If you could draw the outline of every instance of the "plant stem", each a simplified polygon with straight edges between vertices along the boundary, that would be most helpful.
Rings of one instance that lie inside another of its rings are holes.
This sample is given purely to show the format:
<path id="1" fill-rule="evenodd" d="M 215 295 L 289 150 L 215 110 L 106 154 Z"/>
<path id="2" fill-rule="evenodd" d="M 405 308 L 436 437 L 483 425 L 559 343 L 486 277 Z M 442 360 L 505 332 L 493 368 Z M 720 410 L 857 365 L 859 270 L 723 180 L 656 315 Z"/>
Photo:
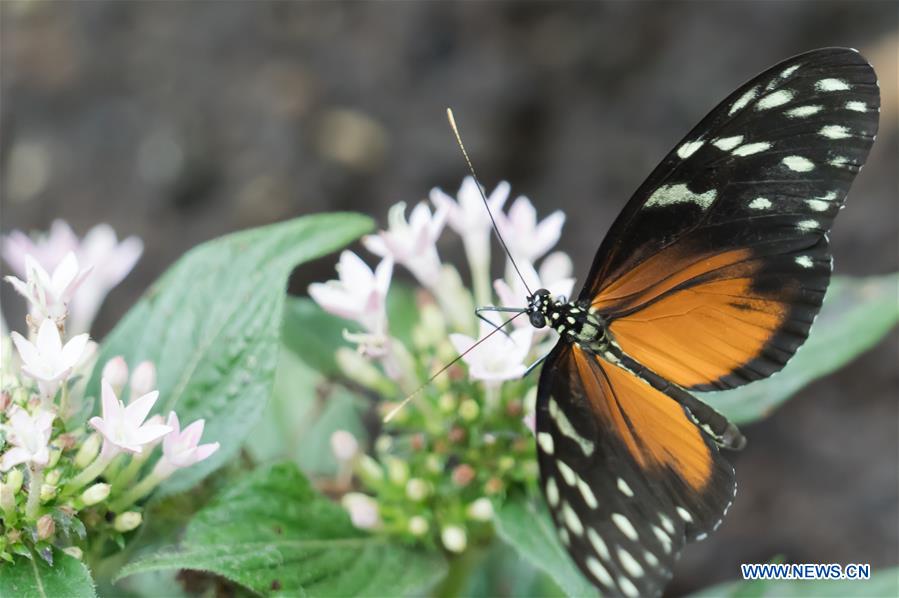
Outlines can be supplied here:
<path id="1" fill-rule="evenodd" d="M 36 520 L 40 504 L 41 487 L 43 483 L 43 468 L 37 469 L 32 465 L 29 469 L 30 474 L 28 490 L 28 497 L 26 505 L 26 517 L 30 520 Z"/>
<path id="2" fill-rule="evenodd" d="M 68 382 L 63 382 L 61 389 L 61 393 L 59 411 L 59 416 L 64 422 L 67 418 L 68 401 L 69 397 Z"/>
<path id="3" fill-rule="evenodd" d="M 117 453 L 108 450 L 104 447 L 94 461 L 79 474 L 68 483 L 59 498 L 65 498 L 74 494 L 86 485 L 101 475 Z"/>
<path id="4" fill-rule="evenodd" d="M 468 587 L 471 575 L 480 563 L 484 555 L 484 551 L 476 548 L 472 548 L 450 559 L 449 564 L 449 569 L 446 576 L 434 590 L 433 595 L 439 598 L 453 598 L 464 595 Z"/>
<path id="5" fill-rule="evenodd" d="M 120 512 L 148 494 L 162 481 L 168 476 L 162 475 L 157 471 L 158 467 L 146 477 L 133 487 L 125 494 L 110 504 L 109 509 L 116 513 Z"/>

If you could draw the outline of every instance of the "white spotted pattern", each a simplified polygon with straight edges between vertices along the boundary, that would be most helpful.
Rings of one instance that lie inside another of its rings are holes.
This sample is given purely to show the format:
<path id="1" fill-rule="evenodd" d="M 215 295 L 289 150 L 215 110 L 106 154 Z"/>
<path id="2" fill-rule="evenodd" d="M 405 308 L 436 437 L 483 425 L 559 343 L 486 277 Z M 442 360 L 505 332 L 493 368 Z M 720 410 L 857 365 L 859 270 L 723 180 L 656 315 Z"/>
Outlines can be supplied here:
<path id="1" fill-rule="evenodd" d="M 757 143 L 745 144 L 735 149 L 732 154 L 736 156 L 747 156 L 764 151 L 770 148 L 772 144 L 767 142 L 755 142 Z"/>
<path id="2" fill-rule="evenodd" d="M 749 208 L 758 210 L 770 208 L 772 204 L 771 201 L 766 198 L 762 197 L 758 197 L 748 204 Z"/>
<path id="3" fill-rule="evenodd" d="M 828 125 L 823 127 L 819 130 L 819 134 L 824 137 L 831 139 L 844 139 L 852 136 L 847 127 L 839 125 Z"/>
<path id="4" fill-rule="evenodd" d="M 648 551 L 645 551 L 644 558 L 648 564 L 652 567 L 659 567 L 659 562 L 656 556 L 652 553 Z"/>
<path id="5" fill-rule="evenodd" d="M 624 494 L 629 497 L 633 497 L 634 493 L 625 480 L 621 478 L 617 478 L 617 486 L 620 492 Z"/>
<path id="6" fill-rule="evenodd" d="M 712 145 L 724 151 L 730 151 L 741 143 L 743 139 L 743 135 L 735 136 L 717 139 L 712 142 Z"/>
<path id="7" fill-rule="evenodd" d="M 671 550 L 671 538 L 660 528 L 654 525 L 651 526 L 653 532 L 662 545 L 665 552 L 670 554 Z"/>
<path id="8" fill-rule="evenodd" d="M 620 562 L 626 571 L 633 577 L 641 577 L 644 573 L 643 569 L 641 566 L 627 550 L 619 547 L 617 551 Z"/>
<path id="9" fill-rule="evenodd" d="M 820 80 L 815 83 L 815 89 L 822 92 L 843 91 L 847 90 L 851 87 L 844 80 L 833 78 L 826 78 Z"/>
<path id="10" fill-rule="evenodd" d="M 790 118 L 805 118 L 813 115 L 819 112 L 824 108 L 820 105 L 807 105 L 793 108 L 786 111 L 785 115 Z"/>
<path id="11" fill-rule="evenodd" d="M 792 91 L 784 89 L 785 90 L 780 90 L 765 96 L 757 102 L 756 107 L 755 105 L 756 110 L 765 110 L 785 104 L 791 101 L 795 95 Z"/>
<path id="12" fill-rule="evenodd" d="M 842 167 L 848 165 L 850 162 L 848 158 L 843 156 L 839 156 L 829 160 L 829 164 L 836 167 Z"/>
<path id="13" fill-rule="evenodd" d="M 614 588 L 615 586 L 614 580 L 604 566 L 594 557 L 591 556 L 586 559 L 586 566 L 593 576 L 602 584 L 609 587 Z"/>
<path id="14" fill-rule="evenodd" d="M 819 222 L 810 218 L 809 220 L 800 221 L 796 226 L 801 230 L 806 231 L 815 229 L 819 227 Z"/>
<path id="15" fill-rule="evenodd" d="M 619 513 L 614 513 L 610 516 L 613 522 L 629 539 L 636 541 L 638 538 L 638 534 L 636 530 L 629 520 L 623 515 Z"/>
<path id="16" fill-rule="evenodd" d="M 564 528 L 559 528 L 559 535 L 562 542 L 565 546 L 570 546 L 571 540 L 570 542 L 570 537 L 568 531 Z"/>
<path id="17" fill-rule="evenodd" d="M 546 484 L 546 495 L 550 506 L 554 507 L 558 506 L 559 502 L 559 491 L 555 479 L 549 478 Z"/>
<path id="18" fill-rule="evenodd" d="M 682 507 L 677 507 L 677 511 L 679 515 L 684 521 L 688 523 L 693 521 L 692 515 L 687 510 Z"/>
<path id="19" fill-rule="evenodd" d="M 784 79 L 788 77 L 799 68 L 800 65 L 794 65 L 792 66 L 787 68 L 780 73 L 780 78 Z"/>
<path id="20" fill-rule="evenodd" d="M 845 106 L 846 109 L 853 111 L 864 113 L 868 110 L 866 102 L 856 101 L 848 101 Z"/>
<path id="21" fill-rule="evenodd" d="M 537 436 L 538 443 L 544 452 L 551 456 L 554 452 L 554 444 L 553 437 L 548 433 L 544 432 L 540 432 Z"/>
<path id="22" fill-rule="evenodd" d="M 728 114 L 731 115 L 744 108 L 751 100 L 755 98 L 758 92 L 758 86 L 752 88 L 743 94 L 731 107 Z"/>
<path id="23" fill-rule="evenodd" d="M 662 207 L 682 203 L 694 203 L 704 210 L 709 208 L 718 195 L 714 189 L 698 194 L 691 191 L 686 184 L 675 184 L 673 185 L 664 185 L 658 188 L 650 197 L 646 202 L 645 207 Z"/>
<path id="24" fill-rule="evenodd" d="M 591 528 L 587 529 L 587 537 L 594 549 L 600 557 L 606 560 L 610 560 L 610 554 L 606 544 L 596 531 Z"/>
<path id="25" fill-rule="evenodd" d="M 789 156 L 782 159 L 782 163 L 791 170 L 798 172 L 807 172 L 814 169 L 814 163 L 810 160 L 801 156 Z"/>
<path id="26" fill-rule="evenodd" d="M 598 506 L 598 502 L 594 494 L 588 484 L 582 479 L 578 477 L 577 486 L 586 504 L 592 509 L 596 509 Z"/>
<path id="27" fill-rule="evenodd" d="M 675 529 L 673 523 L 669 517 L 664 514 L 660 513 L 659 516 L 661 522 L 664 528 L 669 534 L 674 535 Z"/>
<path id="28" fill-rule="evenodd" d="M 702 140 L 695 140 L 697 141 L 689 142 L 685 143 L 678 148 L 677 154 L 680 158 L 685 159 L 693 154 L 704 145 L 705 142 Z"/>
<path id="29" fill-rule="evenodd" d="M 563 502 L 562 507 L 562 514 L 565 525 L 577 536 L 581 536 L 584 530 L 581 522 L 577 515 L 567 502 Z"/>
<path id="30" fill-rule="evenodd" d="M 557 461 L 557 466 L 565 481 L 569 486 L 575 486 L 577 481 L 578 477 L 572 469 L 568 465 L 561 461 Z"/>
<path id="31" fill-rule="evenodd" d="M 621 577 L 623 578 L 619 578 L 619 585 L 624 595 L 625 595 L 631 598 L 637 598 L 639 595 L 639 591 L 629 579 Z"/>
<path id="32" fill-rule="evenodd" d="M 808 256 L 800 256 L 795 258 L 795 262 L 802 267 L 807 269 L 812 268 L 813 264 L 812 259 Z"/>
<path id="33" fill-rule="evenodd" d="M 588 457 L 592 455 L 594 448 L 594 443 L 580 436 L 558 405 L 555 400 L 550 399 L 549 406 L 549 411 L 551 416 L 560 432 L 565 436 L 575 441 L 580 447 L 584 454 Z"/>
<path id="34" fill-rule="evenodd" d="M 826 201 L 818 199 L 812 199 L 808 200 L 805 200 L 810 209 L 814 211 L 822 212 L 827 210 L 830 204 Z"/>

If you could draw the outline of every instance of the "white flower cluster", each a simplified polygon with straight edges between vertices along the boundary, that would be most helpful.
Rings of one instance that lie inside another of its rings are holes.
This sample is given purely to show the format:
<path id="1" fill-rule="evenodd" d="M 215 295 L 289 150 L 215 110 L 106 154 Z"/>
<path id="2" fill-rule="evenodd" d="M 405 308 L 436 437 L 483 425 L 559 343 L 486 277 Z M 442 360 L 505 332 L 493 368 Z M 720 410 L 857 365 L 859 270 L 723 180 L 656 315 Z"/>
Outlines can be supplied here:
<path id="1" fill-rule="evenodd" d="M 88 429 L 78 425 L 76 416 L 85 404 L 85 382 L 96 362 L 97 346 L 86 331 L 107 292 L 131 270 L 143 247 L 136 237 L 118 243 L 112 228 L 101 224 L 80 241 L 66 224 L 56 220 L 49 235 L 34 240 L 17 230 L 3 240 L 3 257 L 22 278 L 9 275 L 6 279 L 28 301 L 27 334 L 13 333 L 0 339 L 3 355 L 0 385 L 0 502 L 0 559 L 10 560 L 13 554 L 27 554 L 58 542 L 54 523 L 62 517 L 76 516 L 85 509 L 105 509 L 116 532 L 125 533 L 141 524 L 141 512 L 129 509 L 177 469 L 205 460 L 220 447 L 217 443 L 199 445 L 205 422 L 199 419 L 182 430 L 177 415 L 172 411 L 164 422 L 161 416 L 147 417 L 157 401 L 155 365 L 147 360 L 137 366 L 129 377 L 128 366 L 120 356 L 105 363 L 101 379 L 102 416 L 90 418 Z M 162 454 L 149 474 L 135 484 L 156 445 L 162 443 Z M 78 557 L 83 551 L 68 537 L 63 548 Z M 127 405 L 118 398 L 126 392 L 129 399 Z M 93 517 L 102 526 L 107 519 Z"/>

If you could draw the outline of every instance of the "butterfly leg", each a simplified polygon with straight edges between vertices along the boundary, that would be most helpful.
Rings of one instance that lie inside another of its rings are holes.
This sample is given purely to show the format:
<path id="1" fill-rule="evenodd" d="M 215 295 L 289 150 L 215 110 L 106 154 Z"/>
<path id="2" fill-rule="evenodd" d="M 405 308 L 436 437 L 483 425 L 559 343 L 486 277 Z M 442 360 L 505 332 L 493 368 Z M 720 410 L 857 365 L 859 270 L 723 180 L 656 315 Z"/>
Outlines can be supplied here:
<path id="1" fill-rule="evenodd" d="M 478 319 L 494 327 L 494 329 L 500 329 L 501 327 L 483 315 L 482 312 L 520 313 L 521 313 L 525 310 L 518 308 L 510 308 L 487 306 L 485 307 L 479 307 L 475 309 L 475 313 Z M 504 329 L 500 331 L 508 337 L 511 336 Z"/>
<path id="2" fill-rule="evenodd" d="M 547 353 L 540 357 L 535 362 L 528 366 L 524 372 L 521 377 L 525 378 L 538 366 L 546 359 L 549 353 Z"/>

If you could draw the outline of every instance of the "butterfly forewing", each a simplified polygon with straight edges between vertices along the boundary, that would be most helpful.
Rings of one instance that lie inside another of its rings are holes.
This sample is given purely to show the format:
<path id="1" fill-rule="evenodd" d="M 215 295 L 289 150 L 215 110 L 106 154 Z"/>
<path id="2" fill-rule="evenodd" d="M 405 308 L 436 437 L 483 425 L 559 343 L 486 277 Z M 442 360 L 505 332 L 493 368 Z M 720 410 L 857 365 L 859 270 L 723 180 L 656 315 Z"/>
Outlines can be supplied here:
<path id="1" fill-rule="evenodd" d="M 702 390 L 731 388 L 778 372 L 802 343 L 821 304 L 830 276 L 830 256 L 826 234 L 868 152 L 878 128 L 879 96 L 874 71 L 855 50 L 824 49 L 801 55 L 771 68 L 734 92 L 678 144 L 634 195 L 600 247 L 580 299 L 591 304 L 611 322 L 610 331 L 623 350 L 654 372 L 683 387 Z"/>

